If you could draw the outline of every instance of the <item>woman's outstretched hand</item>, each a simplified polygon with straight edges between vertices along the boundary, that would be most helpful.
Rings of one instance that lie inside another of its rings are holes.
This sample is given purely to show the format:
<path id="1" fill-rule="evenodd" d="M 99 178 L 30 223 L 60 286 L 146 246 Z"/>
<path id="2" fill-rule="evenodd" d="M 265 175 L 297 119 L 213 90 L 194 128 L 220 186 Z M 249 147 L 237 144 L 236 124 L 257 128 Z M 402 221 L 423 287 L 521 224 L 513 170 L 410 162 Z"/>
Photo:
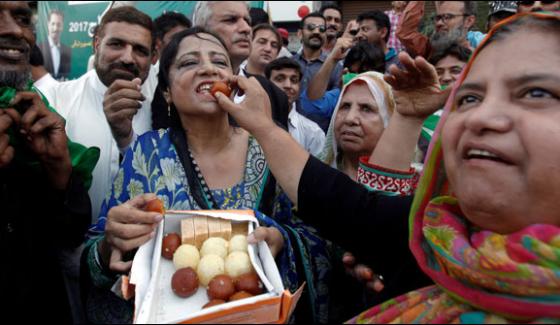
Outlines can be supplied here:
<path id="1" fill-rule="evenodd" d="M 271 112 L 271 104 L 268 95 L 256 78 L 252 77 L 248 79 L 244 77 L 234 76 L 229 81 L 232 88 L 236 87 L 245 94 L 244 100 L 238 104 L 235 103 L 223 93 L 217 92 L 215 96 L 221 108 L 230 114 L 240 126 L 252 134 L 255 135 L 262 131 L 266 132 L 271 129 L 274 125 Z"/>
<path id="2" fill-rule="evenodd" d="M 406 52 L 400 52 L 399 59 L 403 67 L 402 69 L 393 64 L 389 69 L 389 74 L 384 77 L 385 81 L 390 84 L 393 88 L 397 112 L 404 116 L 419 118 L 424 119 L 443 107 L 450 93 L 450 87 L 442 91 L 435 68 L 422 57 L 418 57 L 414 59 Z"/>

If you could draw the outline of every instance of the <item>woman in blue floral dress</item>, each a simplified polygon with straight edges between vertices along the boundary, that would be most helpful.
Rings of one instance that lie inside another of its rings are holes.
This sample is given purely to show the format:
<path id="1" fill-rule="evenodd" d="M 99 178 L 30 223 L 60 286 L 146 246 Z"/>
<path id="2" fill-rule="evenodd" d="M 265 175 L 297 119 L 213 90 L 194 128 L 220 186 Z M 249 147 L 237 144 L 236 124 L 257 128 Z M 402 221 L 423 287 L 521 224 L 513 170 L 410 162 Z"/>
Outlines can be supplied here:
<path id="1" fill-rule="evenodd" d="M 86 311 L 90 322 L 131 322 L 133 303 L 124 301 L 110 292 L 118 274 L 128 272 L 131 256 L 136 248 L 151 238 L 154 230 L 161 218 L 155 214 L 142 211 L 143 206 L 150 196 L 144 193 L 153 193 L 163 201 L 166 209 L 179 210 L 220 209 L 252 209 L 258 211 L 257 216 L 261 225 L 266 227 L 265 235 L 267 242 L 281 248 L 276 258 L 285 286 L 293 292 L 306 281 L 308 295 L 299 303 L 307 307 L 314 321 L 323 323 L 327 321 L 328 287 L 330 262 L 324 241 L 316 235 L 315 230 L 306 226 L 292 216 L 292 204 L 279 188 L 270 172 L 261 147 L 249 133 L 231 125 L 228 115 L 218 105 L 210 90 L 212 83 L 218 80 L 230 80 L 232 76 L 231 62 L 224 44 L 218 37 L 198 27 L 177 34 L 163 52 L 160 62 L 159 85 L 163 88 L 171 110 L 177 110 L 180 120 L 169 129 L 149 132 L 139 137 L 126 153 L 109 195 L 103 204 L 98 222 L 90 231 L 91 238 L 83 255 L 84 286 L 87 290 Z M 245 105 L 255 104 L 255 99 L 245 98 Z"/>

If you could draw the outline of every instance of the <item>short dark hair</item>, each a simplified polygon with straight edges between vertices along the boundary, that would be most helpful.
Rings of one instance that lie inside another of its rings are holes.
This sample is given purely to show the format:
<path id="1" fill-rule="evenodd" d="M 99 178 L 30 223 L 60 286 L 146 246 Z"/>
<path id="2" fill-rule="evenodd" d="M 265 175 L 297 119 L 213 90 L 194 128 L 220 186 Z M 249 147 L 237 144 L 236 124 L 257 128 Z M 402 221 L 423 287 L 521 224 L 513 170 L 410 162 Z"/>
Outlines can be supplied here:
<path id="1" fill-rule="evenodd" d="M 193 27 L 191 21 L 184 15 L 177 12 L 169 11 L 165 12 L 154 20 L 154 32 L 156 39 L 162 40 L 166 33 L 178 26 L 183 26 L 187 28 Z"/>
<path id="2" fill-rule="evenodd" d="M 296 70 L 299 76 L 300 82 L 303 76 L 301 67 L 299 63 L 293 59 L 286 57 L 282 57 L 274 60 L 267 64 L 265 68 L 265 75 L 267 79 L 271 78 L 272 71 L 284 69 L 292 69 Z"/>
<path id="3" fill-rule="evenodd" d="M 305 25 L 305 21 L 309 18 L 315 17 L 323 19 L 325 22 L 326 24 L 326 20 L 322 14 L 318 12 L 313 12 L 311 13 L 310 13 L 304 17 L 302 19 L 300 23 L 300 29 L 303 29 Z"/>
<path id="4" fill-rule="evenodd" d="M 51 10 L 48 14 L 48 21 L 50 21 L 51 17 L 55 14 L 62 17 L 63 21 L 64 19 L 64 14 L 61 10 L 55 9 Z"/>
<path id="5" fill-rule="evenodd" d="M 349 69 L 356 64 L 360 64 L 357 73 L 361 73 L 369 71 L 376 71 L 381 73 L 385 73 L 385 55 L 379 47 L 369 43 L 366 41 L 360 41 L 354 46 L 350 49 L 344 60 L 343 67 Z"/>
<path id="6" fill-rule="evenodd" d="M 138 25 L 146 29 L 150 32 L 152 39 L 152 44 L 151 49 L 153 50 L 155 47 L 155 42 L 154 29 L 152 20 L 149 16 L 135 8 L 131 6 L 124 6 L 115 8 L 108 11 L 103 17 L 100 23 L 96 34 L 100 37 L 104 37 L 104 30 L 106 25 L 112 22 L 123 22 L 131 24 Z"/>
<path id="7" fill-rule="evenodd" d="M 43 55 L 40 49 L 37 45 L 34 45 L 31 50 L 29 62 L 31 66 L 37 67 L 44 66 L 44 60 Z"/>
<path id="8" fill-rule="evenodd" d="M 383 12 L 378 10 L 369 11 L 362 13 L 357 17 L 356 21 L 359 25 L 363 20 L 372 20 L 376 23 L 376 27 L 379 29 L 386 28 L 387 32 L 384 41 L 388 42 L 390 35 L 391 29 L 391 25 L 389 17 Z"/>
<path id="9" fill-rule="evenodd" d="M 252 34 L 253 41 L 258 31 L 263 30 L 268 30 L 272 32 L 276 36 L 278 45 L 277 47 L 278 53 L 281 49 L 283 44 L 283 40 L 277 29 L 273 26 L 267 23 L 262 23 L 264 24 L 259 24 L 253 27 Z"/>
<path id="10" fill-rule="evenodd" d="M 249 10 L 249 12 L 251 19 L 251 26 L 253 27 L 262 24 L 268 24 L 270 23 L 270 19 L 268 13 L 261 8 L 254 8 L 254 7 Z"/>
<path id="11" fill-rule="evenodd" d="M 468 48 L 464 46 L 457 40 L 451 40 L 441 39 L 437 41 L 432 43 L 432 51 L 430 56 L 429 61 L 432 65 L 435 65 L 441 60 L 448 56 L 452 56 L 463 62 L 468 62 L 473 52 Z"/>
<path id="12" fill-rule="evenodd" d="M 343 14 L 341 8 L 338 6 L 334 4 L 328 4 L 323 6 L 322 6 L 320 10 L 320 13 L 324 16 L 325 11 L 329 9 L 335 10 L 339 12 L 342 19 Z"/>

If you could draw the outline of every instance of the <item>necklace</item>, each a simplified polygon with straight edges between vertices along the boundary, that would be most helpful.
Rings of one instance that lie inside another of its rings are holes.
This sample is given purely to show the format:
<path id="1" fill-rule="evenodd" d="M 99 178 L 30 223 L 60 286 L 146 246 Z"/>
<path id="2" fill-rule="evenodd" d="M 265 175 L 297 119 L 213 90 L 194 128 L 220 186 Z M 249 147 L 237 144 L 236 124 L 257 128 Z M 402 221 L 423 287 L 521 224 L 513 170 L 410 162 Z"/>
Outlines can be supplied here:
<path id="1" fill-rule="evenodd" d="M 214 198 L 206 182 L 199 166 L 194 158 L 194 156 L 189 148 L 187 148 L 189 156 L 191 162 L 201 189 L 202 189 L 204 198 L 207 204 L 210 209 L 218 209 L 218 206 L 214 199 Z"/>

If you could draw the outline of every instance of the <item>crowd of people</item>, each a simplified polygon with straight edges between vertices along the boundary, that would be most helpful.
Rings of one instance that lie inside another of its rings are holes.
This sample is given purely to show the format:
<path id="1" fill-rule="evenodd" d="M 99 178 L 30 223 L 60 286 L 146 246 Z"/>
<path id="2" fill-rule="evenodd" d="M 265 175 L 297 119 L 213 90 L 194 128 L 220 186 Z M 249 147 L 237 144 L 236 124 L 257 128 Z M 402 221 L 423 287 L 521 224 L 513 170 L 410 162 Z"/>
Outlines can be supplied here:
<path id="1" fill-rule="evenodd" d="M 0 247 L 5 258 L 0 273 L 7 320 L 52 319 L 64 323 L 131 323 L 135 303 L 115 293 L 115 284 L 130 271 L 136 249 L 153 238 L 163 215 L 145 210 L 146 204 L 157 196 L 168 210 L 255 209 L 260 225 L 249 237 L 249 242 L 265 241 L 274 255 L 284 286 L 293 292 L 305 283 L 305 291 L 289 321 L 293 323 L 431 323 L 560 322 L 560 175 L 553 144 L 560 139 L 560 1 L 491 1 L 488 16 L 479 18 L 476 1 L 437 1 L 431 36 L 421 33 L 425 1 L 394 1 L 388 11 L 365 11 L 345 24 L 342 9 L 329 4 L 301 19 L 298 31 L 302 49 L 292 54 L 287 49 L 288 31 L 273 26 L 265 12 L 251 9 L 245 1 L 198 1 L 190 19 L 180 12 L 167 12 L 154 20 L 132 6 L 116 6 L 105 12 L 94 34 L 93 68 L 78 79 L 60 82 L 53 78 L 68 73 L 67 67 L 50 62 L 65 53 L 51 51 L 64 16 L 59 11 L 49 15 L 49 41 L 36 46 L 31 10 L 26 2 L 0 1 Z M 225 81 L 233 91 L 231 95 L 209 92 L 214 81 Z M 475 30 L 479 19 L 488 21 L 485 32 Z"/>

